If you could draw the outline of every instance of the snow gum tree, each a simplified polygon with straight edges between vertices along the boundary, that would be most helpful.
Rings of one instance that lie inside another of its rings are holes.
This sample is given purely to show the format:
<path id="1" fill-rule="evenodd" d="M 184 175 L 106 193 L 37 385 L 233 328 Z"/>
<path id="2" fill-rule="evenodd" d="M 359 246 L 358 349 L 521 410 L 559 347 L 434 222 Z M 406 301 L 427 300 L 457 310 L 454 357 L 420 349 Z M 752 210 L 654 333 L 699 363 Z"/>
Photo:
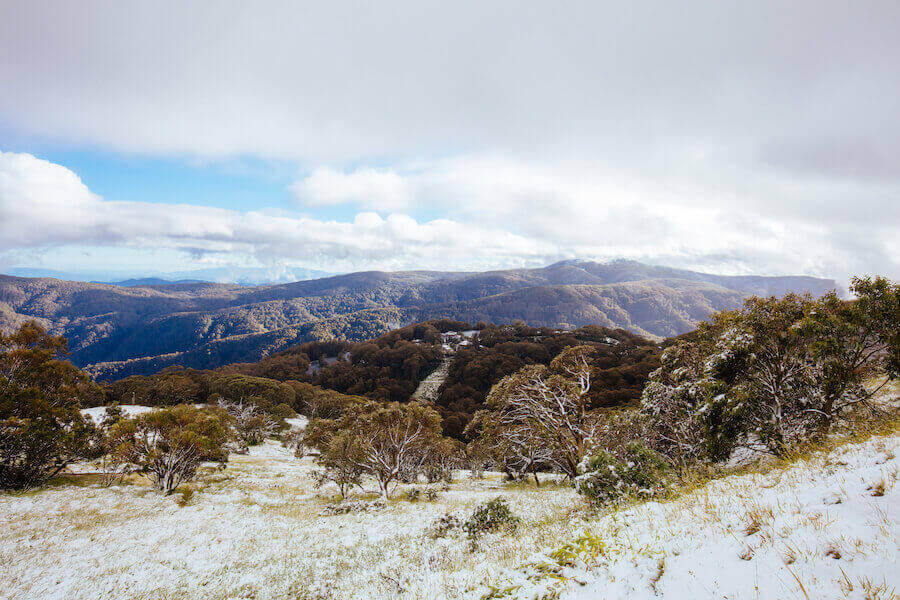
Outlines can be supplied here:
<path id="1" fill-rule="evenodd" d="M 592 372 L 591 361 L 595 348 L 588 346 L 575 346 L 566 349 L 547 366 L 539 365 L 528 366 L 498 382 L 490 391 L 487 401 L 489 411 L 482 413 L 476 418 L 475 427 L 479 427 L 482 438 L 479 443 L 486 444 L 505 465 L 516 465 L 534 471 L 539 463 L 551 463 L 571 478 L 577 476 L 577 467 L 590 447 L 592 436 L 599 423 L 600 413 L 591 409 L 590 398 Z"/>
<path id="2" fill-rule="evenodd" d="M 229 438 L 228 414 L 219 409 L 197 408 L 191 405 L 179 405 L 174 407 L 146 413 L 134 419 L 123 419 L 114 425 L 110 434 L 113 439 L 111 444 L 122 457 L 150 474 L 154 487 L 165 495 L 171 494 L 181 483 L 192 480 L 201 462 L 215 460 L 224 462 L 227 458 L 225 445 Z"/>
<path id="3" fill-rule="evenodd" d="M 246 402 L 242 399 L 236 402 L 230 401 L 220 397 L 216 405 L 230 416 L 229 423 L 232 428 L 234 438 L 242 452 L 246 452 L 246 447 L 261 444 L 266 438 L 274 435 L 279 429 L 277 421 L 269 414 L 263 411 L 253 402 Z"/>
<path id="4" fill-rule="evenodd" d="M 539 437 L 538 429 L 527 424 L 505 419 L 499 411 L 480 410 L 466 428 L 466 433 L 474 438 L 468 448 L 470 455 L 486 458 L 511 479 L 515 481 L 521 481 L 529 472 L 533 474 L 536 484 L 541 484 L 536 471 L 541 467 L 552 463 L 554 456 L 552 448 Z"/>
<path id="5" fill-rule="evenodd" d="M 889 378 L 896 377 L 897 326 L 900 321 L 897 286 L 879 278 L 875 280 L 855 279 L 852 289 L 859 299 L 847 302 L 830 293 L 818 299 L 790 294 L 780 298 L 750 298 L 740 310 L 719 313 L 663 352 L 660 368 L 652 374 L 641 399 L 643 412 L 652 421 L 656 448 L 675 458 L 689 459 L 692 455 L 717 460 L 723 458 L 737 442 L 779 455 L 795 443 L 828 433 L 835 421 L 851 410 L 876 410 L 870 399 Z M 884 377 L 879 385 L 870 385 L 877 377 Z"/>
<path id="6" fill-rule="evenodd" d="M 318 488 L 331 481 L 336 485 L 343 499 L 351 489 L 362 485 L 362 478 L 364 474 L 362 450 L 351 431 L 338 431 L 333 435 L 329 436 L 328 441 L 321 445 L 317 461 L 320 468 L 315 475 Z"/>
<path id="7" fill-rule="evenodd" d="M 49 336 L 36 322 L 28 322 L 8 337 L 0 334 L 0 489 L 23 489 L 38 485 L 57 474 L 72 461 L 83 457 L 90 452 L 96 432 L 91 421 L 83 418 L 79 411 L 81 399 L 91 394 L 94 387 L 87 376 L 62 357 L 66 354 L 65 338 Z"/>
<path id="8" fill-rule="evenodd" d="M 338 419 L 315 419 L 307 427 L 305 445 L 320 450 L 319 463 L 326 470 L 350 472 L 357 467 L 362 473 L 375 479 L 384 498 L 388 497 L 392 488 L 404 473 L 421 472 L 440 448 L 441 431 L 439 414 L 432 407 L 416 402 L 384 404 L 374 402 L 352 406 Z"/>

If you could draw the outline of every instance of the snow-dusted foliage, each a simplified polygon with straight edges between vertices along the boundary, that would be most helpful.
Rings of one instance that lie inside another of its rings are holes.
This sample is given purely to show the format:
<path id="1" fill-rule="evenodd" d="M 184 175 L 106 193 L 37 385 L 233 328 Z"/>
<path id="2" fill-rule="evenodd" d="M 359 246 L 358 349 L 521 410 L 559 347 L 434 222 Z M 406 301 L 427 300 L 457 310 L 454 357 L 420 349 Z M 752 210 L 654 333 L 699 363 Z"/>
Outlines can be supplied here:
<path id="1" fill-rule="evenodd" d="M 497 497 L 475 507 L 469 518 L 461 525 L 470 539 L 476 539 L 486 533 L 501 531 L 511 532 L 516 530 L 521 522 L 520 518 L 515 515 L 507 502 L 501 497 Z"/>
<path id="2" fill-rule="evenodd" d="M 233 433 L 232 437 L 242 446 L 241 451 L 246 452 L 246 447 L 259 444 L 268 437 L 273 436 L 279 429 L 277 421 L 268 413 L 260 409 L 256 404 L 242 400 L 235 402 L 220 398 L 217 403 L 218 407 L 226 412 L 229 417 L 229 424 Z"/>
<path id="3" fill-rule="evenodd" d="M 589 358 L 594 349 L 588 345 L 566 348 L 548 367 L 540 365 L 528 366 L 498 382 L 490 391 L 487 401 L 488 409 L 477 414 L 468 431 L 479 436 L 475 446 L 478 451 L 492 456 L 497 464 L 517 479 L 530 470 L 534 473 L 538 466 L 552 465 L 573 479 L 576 475 L 577 467 L 590 445 L 592 437 L 600 421 L 600 413 L 591 410 L 589 395 L 591 388 L 591 370 Z"/>
<path id="4" fill-rule="evenodd" d="M 734 420 L 724 413 L 722 404 L 728 387 L 709 375 L 706 369 L 707 357 L 700 342 L 681 342 L 665 350 L 661 356 L 661 367 L 652 373 L 643 391 L 641 410 L 649 425 L 647 433 L 648 440 L 654 448 L 680 463 L 692 462 L 704 456 L 716 460 L 726 457 L 734 445 L 736 434 Z"/>
<path id="5" fill-rule="evenodd" d="M 845 303 L 832 294 L 816 299 L 805 296 L 787 295 L 782 298 L 750 298 L 741 310 L 719 313 L 663 353 L 660 368 L 651 375 L 642 397 L 643 412 L 653 424 L 655 447 L 678 459 L 704 456 L 713 460 L 723 459 L 737 442 L 779 455 L 796 443 L 827 433 L 834 423 L 851 410 L 873 410 L 869 400 L 878 389 L 863 385 L 874 376 L 885 382 L 894 373 L 890 368 L 891 340 L 898 335 L 889 324 L 900 321 L 900 305 L 894 292 L 881 290 L 883 298 L 862 298 L 856 303 Z"/>
<path id="6" fill-rule="evenodd" d="M 592 504 L 598 506 L 615 502 L 628 497 L 654 497 L 664 490 L 666 473 L 670 470 L 668 462 L 659 455 L 640 443 L 632 442 L 625 446 L 620 457 L 605 450 L 600 450 L 584 458 L 579 465 L 579 474 L 575 479 L 575 489 Z"/>

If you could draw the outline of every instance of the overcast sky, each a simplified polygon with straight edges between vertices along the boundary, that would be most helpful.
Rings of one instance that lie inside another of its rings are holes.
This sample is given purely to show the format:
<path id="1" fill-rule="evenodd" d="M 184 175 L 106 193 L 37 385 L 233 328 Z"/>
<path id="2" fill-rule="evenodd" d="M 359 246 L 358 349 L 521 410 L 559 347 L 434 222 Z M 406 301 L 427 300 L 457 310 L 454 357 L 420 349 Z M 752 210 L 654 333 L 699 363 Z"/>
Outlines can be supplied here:
<path id="1" fill-rule="evenodd" d="M 124 268 L 136 273 L 223 265 L 308 267 L 330 271 L 419 268 L 474 269 L 544 264 L 561 258 L 626 258 L 721 273 L 824 275 L 845 282 L 851 274 L 876 273 L 900 277 L 900 2 L 764 2 L 358 2 L 0 2 L 0 268 L 41 265 L 64 269 Z"/>

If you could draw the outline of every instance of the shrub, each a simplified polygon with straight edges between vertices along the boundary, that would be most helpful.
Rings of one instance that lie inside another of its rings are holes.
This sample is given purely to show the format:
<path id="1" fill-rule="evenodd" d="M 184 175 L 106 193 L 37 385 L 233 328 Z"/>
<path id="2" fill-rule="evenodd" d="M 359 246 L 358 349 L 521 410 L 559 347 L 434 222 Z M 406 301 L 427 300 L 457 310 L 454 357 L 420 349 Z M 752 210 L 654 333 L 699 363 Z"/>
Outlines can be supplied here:
<path id="1" fill-rule="evenodd" d="M 580 474 L 575 479 L 576 490 L 581 494 L 593 505 L 601 505 L 619 501 L 628 497 L 638 496 L 651 497 L 656 495 L 662 490 L 669 467 L 668 463 L 659 455 L 640 443 L 633 442 L 626 445 L 621 460 L 606 450 L 600 450 L 583 460 L 579 467 Z"/>
<path id="2" fill-rule="evenodd" d="M 462 530 L 464 523 L 457 515 L 451 513 L 447 513 L 433 522 L 431 526 L 427 530 L 427 535 L 434 539 L 445 538 L 450 532 Z"/>
<path id="3" fill-rule="evenodd" d="M 217 409 L 199 409 L 190 405 L 181 405 L 146 413 L 135 419 L 123 419 L 114 426 L 112 433 L 116 446 L 130 461 L 149 473 L 154 486 L 165 495 L 171 494 L 179 484 L 193 479 L 202 460 L 217 460 L 223 462 L 227 459 L 226 443 L 229 436 L 226 413 Z"/>
<path id="4" fill-rule="evenodd" d="M 79 414 L 80 400 L 91 392 L 92 385 L 87 376 L 67 361 L 61 360 L 67 351 L 65 338 L 50 336 L 34 322 L 23 324 L 12 336 L 0 335 L 0 489 L 26 489 L 40 484 L 57 474 L 72 461 L 90 455 L 97 431 L 92 421 Z"/>
<path id="5" fill-rule="evenodd" d="M 293 451 L 295 458 L 302 458 L 306 456 L 308 450 L 304 442 L 304 431 L 301 429 L 290 429 L 282 435 L 282 446 L 287 449 Z"/>
<path id="6" fill-rule="evenodd" d="M 406 500 L 410 502 L 417 502 L 422 500 L 432 502 L 436 500 L 438 495 L 436 490 L 429 488 L 424 489 L 416 487 L 406 491 Z"/>
<path id="7" fill-rule="evenodd" d="M 259 409 L 257 405 L 250 401 L 246 402 L 242 399 L 236 403 L 220 398 L 217 403 L 219 408 L 225 411 L 230 417 L 229 421 L 234 439 L 238 442 L 242 454 L 247 452 L 243 449 L 251 446 L 261 444 L 266 438 L 275 434 L 278 429 L 278 423 L 273 417 Z"/>
<path id="8" fill-rule="evenodd" d="M 385 508 L 385 502 L 378 500 L 373 501 L 366 501 L 344 502 L 326 505 L 321 512 L 322 515 L 330 516 L 354 513 L 361 513 L 380 510 Z"/>
<path id="9" fill-rule="evenodd" d="M 520 518 L 514 515 L 507 502 L 500 496 L 477 506 L 470 517 L 463 523 L 463 528 L 470 539 L 476 539 L 483 534 L 501 531 L 512 532 L 516 530 L 521 522 Z"/>
<path id="10" fill-rule="evenodd" d="M 120 483 L 131 470 L 129 446 L 126 439 L 124 445 L 122 438 L 116 434 L 116 425 L 125 418 L 121 408 L 116 402 L 106 407 L 105 416 L 100 423 L 98 439 L 97 451 L 99 455 L 98 466 L 100 473 L 99 484 L 104 487 L 108 487 Z"/>
<path id="11" fill-rule="evenodd" d="M 333 436 L 318 444 L 319 453 L 316 457 L 316 461 L 319 467 L 314 473 L 317 487 L 321 487 L 330 482 L 336 485 L 342 498 L 346 497 L 347 493 L 355 487 L 361 487 L 364 470 L 361 465 L 362 453 L 351 431 L 339 431 Z"/>

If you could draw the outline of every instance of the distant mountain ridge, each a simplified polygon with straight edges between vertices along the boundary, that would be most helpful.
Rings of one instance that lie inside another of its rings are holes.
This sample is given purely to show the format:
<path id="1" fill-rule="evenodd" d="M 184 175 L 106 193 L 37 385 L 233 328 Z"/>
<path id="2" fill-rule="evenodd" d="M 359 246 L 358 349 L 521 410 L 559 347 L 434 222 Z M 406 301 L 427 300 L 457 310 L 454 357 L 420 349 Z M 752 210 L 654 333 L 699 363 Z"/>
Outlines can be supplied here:
<path id="1" fill-rule="evenodd" d="M 170 280 L 153 277 L 145 277 L 147 278 L 129 279 L 119 281 L 105 282 L 114 285 L 124 287 L 153 286 L 180 284 L 203 283 L 209 283 L 202 280 L 187 279 L 175 280 Z M 104 283 L 102 282 L 93 282 L 96 283 Z"/>
<path id="2" fill-rule="evenodd" d="M 73 362 L 104 378 L 152 372 L 174 364 L 206 369 L 230 362 L 254 360 L 303 341 L 337 338 L 364 340 L 403 324 L 439 317 L 500 323 L 523 320 L 532 325 L 568 328 L 591 323 L 623 328 L 652 338 L 685 333 L 714 311 L 738 306 L 747 295 L 782 295 L 788 292 L 807 292 L 818 295 L 838 287 L 833 280 L 805 277 L 720 276 L 626 261 L 608 262 L 564 261 L 541 268 L 474 272 L 407 271 L 403 272 L 362 272 L 275 285 L 247 286 L 201 282 L 124 286 L 0 275 L 0 329 L 7 331 L 32 318 L 69 339 Z"/>
<path id="3" fill-rule="evenodd" d="M 85 281 L 127 286 L 140 285 L 166 285 L 172 283 L 199 282 L 230 283 L 248 286 L 267 285 L 332 276 L 336 273 L 312 269 L 300 268 L 218 267 L 189 270 L 187 271 L 142 273 L 103 270 L 91 271 L 65 271 L 36 267 L 13 267 L 6 270 L 5 274 L 19 277 L 42 278 L 52 278 L 69 281 Z"/>

